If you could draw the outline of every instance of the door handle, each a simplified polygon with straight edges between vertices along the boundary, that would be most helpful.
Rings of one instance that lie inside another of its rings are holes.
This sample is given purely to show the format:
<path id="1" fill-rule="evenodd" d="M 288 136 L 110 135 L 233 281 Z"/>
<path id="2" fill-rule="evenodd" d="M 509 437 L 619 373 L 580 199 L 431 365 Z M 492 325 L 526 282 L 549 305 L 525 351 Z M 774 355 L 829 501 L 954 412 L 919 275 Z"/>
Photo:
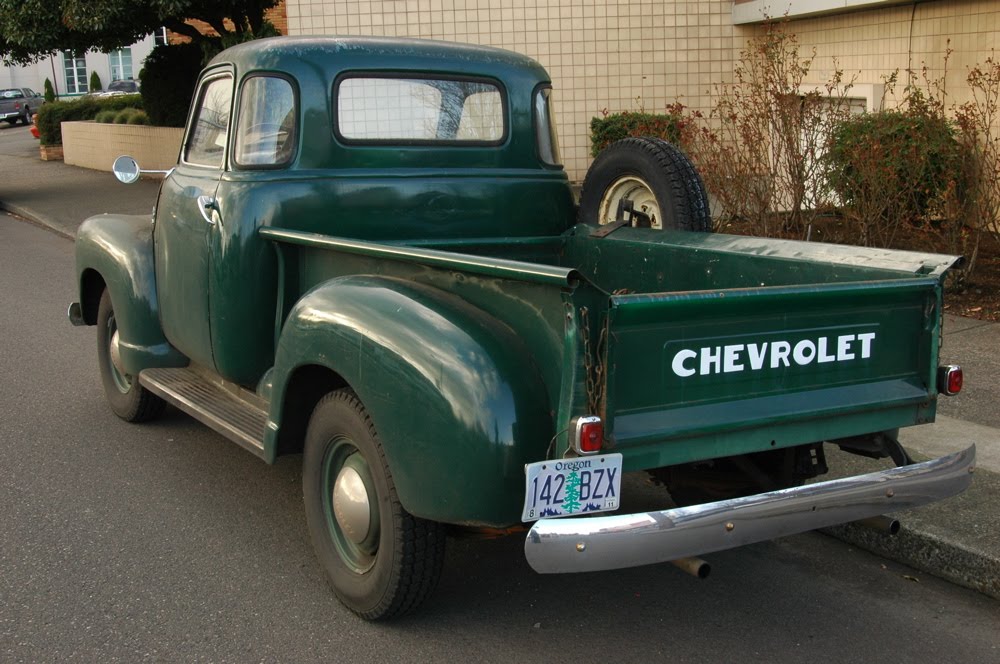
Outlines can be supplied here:
<path id="1" fill-rule="evenodd" d="M 197 198 L 199 210 L 203 218 L 208 224 L 212 225 L 216 224 L 217 219 L 222 220 L 218 216 L 219 210 L 216 197 L 203 195 Z"/>

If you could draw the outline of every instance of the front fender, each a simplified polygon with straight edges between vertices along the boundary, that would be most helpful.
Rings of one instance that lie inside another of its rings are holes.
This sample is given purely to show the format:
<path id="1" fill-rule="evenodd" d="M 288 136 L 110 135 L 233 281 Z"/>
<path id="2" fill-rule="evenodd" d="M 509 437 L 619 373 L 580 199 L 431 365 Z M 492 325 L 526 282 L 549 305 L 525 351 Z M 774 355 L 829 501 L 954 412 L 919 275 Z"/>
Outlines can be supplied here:
<path id="1" fill-rule="evenodd" d="M 374 420 L 401 503 L 413 515 L 441 522 L 499 526 L 519 522 L 524 492 L 524 463 L 543 458 L 553 433 L 553 418 L 541 378 L 523 344 L 506 325 L 451 293 L 411 282 L 372 276 L 349 276 L 325 282 L 307 293 L 294 307 L 282 331 L 277 350 L 268 455 L 272 455 L 289 379 L 298 367 L 321 364 L 335 372 L 354 389 Z"/>
<path id="2" fill-rule="evenodd" d="M 133 375 L 146 368 L 187 366 L 188 359 L 168 343 L 160 325 L 155 280 L 152 228 L 149 216 L 104 214 L 87 219 L 79 228 L 75 244 L 77 276 L 83 320 L 88 324 L 95 324 L 102 286 L 109 290 L 118 329 L 122 363 L 127 372 Z"/>

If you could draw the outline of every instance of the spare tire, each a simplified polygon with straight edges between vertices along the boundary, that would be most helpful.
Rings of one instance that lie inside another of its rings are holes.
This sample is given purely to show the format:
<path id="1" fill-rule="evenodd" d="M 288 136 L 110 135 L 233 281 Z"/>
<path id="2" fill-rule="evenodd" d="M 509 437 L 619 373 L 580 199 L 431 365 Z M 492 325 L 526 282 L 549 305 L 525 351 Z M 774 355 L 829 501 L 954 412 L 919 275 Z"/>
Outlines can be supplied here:
<path id="1" fill-rule="evenodd" d="M 638 218 L 648 221 L 648 226 L 657 229 L 673 229 L 705 232 L 711 229 L 708 199 L 702 180 L 691 161 L 676 147 L 661 139 L 648 137 L 625 138 L 612 144 L 600 153 L 586 174 L 581 193 L 579 220 L 583 223 L 597 225 L 612 223 L 618 218 L 619 209 L 623 203 L 639 213 Z"/>

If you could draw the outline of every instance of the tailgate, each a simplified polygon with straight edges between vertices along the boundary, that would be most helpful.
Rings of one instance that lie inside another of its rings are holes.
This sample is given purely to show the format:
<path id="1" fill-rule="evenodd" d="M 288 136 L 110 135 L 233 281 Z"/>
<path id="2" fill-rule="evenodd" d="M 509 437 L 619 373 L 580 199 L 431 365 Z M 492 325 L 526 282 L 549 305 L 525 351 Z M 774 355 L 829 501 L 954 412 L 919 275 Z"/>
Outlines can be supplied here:
<path id="1" fill-rule="evenodd" d="M 934 415 L 934 384 L 940 316 L 940 285 L 938 279 L 921 277 L 894 280 L 612 297 L 608 317 L 607 380 L 605 396 L 606 428 L 617 450 L 624 452 L 628 469 L 652 467 L 868 433 L 932 420 Z"/>

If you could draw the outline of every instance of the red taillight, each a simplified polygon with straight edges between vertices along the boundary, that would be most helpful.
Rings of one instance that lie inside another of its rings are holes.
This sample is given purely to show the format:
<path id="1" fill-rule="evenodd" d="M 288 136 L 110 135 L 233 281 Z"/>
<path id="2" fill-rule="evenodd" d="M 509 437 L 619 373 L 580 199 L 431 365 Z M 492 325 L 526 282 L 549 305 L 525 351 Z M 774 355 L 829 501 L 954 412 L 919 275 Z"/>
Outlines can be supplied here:
<path id="1" fill-rule="evenodd" d="M 961 391 L 964 379 L 963 370 L 957 365 L 942 366 L 938 370 L 938 389 L 940 393 L 950 396 L 957 394 Z"/>
<path id="2" fill-rule="evenodd" d="M 600 418 L 595 416 L 584 416 L 576 419 L 576 431 L 574 445 L 577 452 L 581 454 L 592 454 L 600 451 L 603 441 L 603 424 Z"/>

